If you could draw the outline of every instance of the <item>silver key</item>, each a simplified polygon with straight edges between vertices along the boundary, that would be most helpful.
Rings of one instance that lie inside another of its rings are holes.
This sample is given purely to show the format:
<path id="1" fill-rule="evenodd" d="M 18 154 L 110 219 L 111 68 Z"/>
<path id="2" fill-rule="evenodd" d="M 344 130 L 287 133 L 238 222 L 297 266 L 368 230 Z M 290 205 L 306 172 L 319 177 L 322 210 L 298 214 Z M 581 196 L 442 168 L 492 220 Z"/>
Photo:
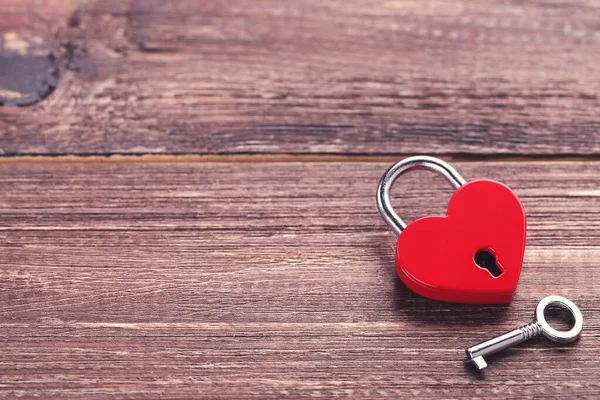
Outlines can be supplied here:
<path id="1" fill-rule="evenodd" d="M 477 345 L 466 349 L 467 358 L 474 364 L 477 369 L 482 370 L 488 366 L 484 358 L 495 353 L 526 341 L 531 338 L 542 335 L 555 342 L 562 343 L 569 343 L 575 341 L 580 335 L 583 328 L 583 318 L 581 313 L 577 306 L 571 301 L 561 296 L 548 296 L 541 300 L 537 306 L 535 314 L 536 320 L 529 324 L 500 336 Z M 567 311 L 571 314 L 575 322 L 573 327 L 568 331 L 559 331 L 551 327 L 547 322 L 544 315 L 546 308 L 555 306 Z"/>

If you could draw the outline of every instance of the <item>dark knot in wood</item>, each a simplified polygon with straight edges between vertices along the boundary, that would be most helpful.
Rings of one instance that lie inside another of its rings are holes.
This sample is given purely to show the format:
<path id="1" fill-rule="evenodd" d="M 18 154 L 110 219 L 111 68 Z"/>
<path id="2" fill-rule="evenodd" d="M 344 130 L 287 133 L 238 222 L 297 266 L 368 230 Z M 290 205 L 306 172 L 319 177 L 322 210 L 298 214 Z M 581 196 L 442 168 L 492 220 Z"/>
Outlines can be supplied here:
<path id="1" fill-rule="evenodd" d="M 41 37 L 17 32 L 8 31 L 0 34 L 0 106 L 9 106 L 13 107 L 28 106 L 36 103 L 47 97 L 57 86 L 60 71 L 57 60 L 53 53 L 46 45 Z"/>

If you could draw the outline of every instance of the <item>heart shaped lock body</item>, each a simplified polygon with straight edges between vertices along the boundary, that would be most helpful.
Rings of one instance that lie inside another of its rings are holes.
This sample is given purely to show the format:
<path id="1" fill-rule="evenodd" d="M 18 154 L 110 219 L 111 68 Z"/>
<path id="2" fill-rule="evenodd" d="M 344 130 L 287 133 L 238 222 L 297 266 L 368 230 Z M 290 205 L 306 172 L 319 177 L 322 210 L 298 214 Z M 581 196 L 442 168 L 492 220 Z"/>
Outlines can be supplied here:
<path id="1" fill-rule="evenodd" d="M 526 220 L 524 208 L 515 193 L 502 183 L 483 179 L 469 182 L 459 187 L 451 198 L 446 216 L 428 216 L 411 222 L 401 233 L 398 239 L 396 257 L 397 274 L 410 289 L 427 298 L 450 302 L 480 304 L 509 303 L 516 289 L 523 261 L 526 233 Z M 498 277 L 476 263 L 475 256 L 480 252 L 486 252 L 495 258 Z"/>

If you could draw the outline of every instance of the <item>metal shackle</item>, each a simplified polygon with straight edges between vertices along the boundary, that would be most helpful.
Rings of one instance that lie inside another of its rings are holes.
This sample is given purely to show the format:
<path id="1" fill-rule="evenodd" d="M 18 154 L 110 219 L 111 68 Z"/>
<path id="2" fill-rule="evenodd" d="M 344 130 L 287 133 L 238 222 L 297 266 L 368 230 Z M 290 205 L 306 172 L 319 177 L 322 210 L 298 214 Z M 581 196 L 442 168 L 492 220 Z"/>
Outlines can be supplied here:
<path id="1" fill-rule="evenodd" d="M 398 177 L 411 170 L 422 169 L 433 171 L 441 175 L 456 189 L 465 184 L 466 182 L 458 172 L 447 163 L 437 158 L 426 156 L 415 156 L 401 160 L 390 167 L 382 177 L 379 183 L 377 191 L 377 202 L 378 208 L 383 218 L 396 234 L 400 235 L 407 225 L 395 212 L 392 207 L 390 197 L 391 187 Z"/>

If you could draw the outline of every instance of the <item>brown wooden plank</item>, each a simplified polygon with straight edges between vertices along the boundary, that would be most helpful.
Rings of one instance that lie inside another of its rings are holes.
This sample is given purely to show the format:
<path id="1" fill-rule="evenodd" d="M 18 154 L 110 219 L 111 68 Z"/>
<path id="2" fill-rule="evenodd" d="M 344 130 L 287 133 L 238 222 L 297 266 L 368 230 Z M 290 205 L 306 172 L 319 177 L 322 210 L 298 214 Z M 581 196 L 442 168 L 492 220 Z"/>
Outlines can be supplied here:
<path id="1" fill-rule="evenodd" d="M 503 180 L 522 197 L 529 219 L 528 243 L 522 276 L 514 301 L 507 307 L 461 306 L 430 301 L 409 292 L 394 274 L 395 237 L 377 214 L 374 193 L 377 182 L 387 163 L 156 163 L 70 163 L 1 163 L 0 223 L 0 395 L 33 397 L 146 398 L 233 397 L 238 398 L 323 397 L 466 398 L 481 397 L 596 398 L 599 392 L 600 280 L 596 266 L 600 251 L 600 163 L 494 163 L 455 163 L 466 179 L 488 177 Z M 464 348 L 530 321 L 537 301 L 548 294 L 561 294 L 578 303 L 585 317 L 585 330 L 578 344 L 558 346 L 543 340 L 531 341 L 494 358 L 483 376 L 463 367 Z M 422 171 L 403 176 L 394 194 L 399 212 L 408 219 L 443 211 L 451 192 L 444 181 Z"/>
<path id="2" fill-rule="evenodd" d="M 460 154 L 597 154 L 600 150 L 599 96 L 600 34 L 600 7 L 596 1 L 441 1 L 285 1 L 268 0 L 252 1 L 181 0 L 174 1 L 101 1 L 69 2 L 60 9 L 73 11 L 44 14 L 48 38 L 52 36 L 61 69 L 61 82 L 53 95 L 35 107 L 21 110 L 0 108 L 0 148 L 7 154 L 225 153 Z M 0 15 L 0 27 L 31 14 L 33 1 L 7 0 L 2 3 L 17 16 L 10 20 Z M 51 9 L 49 1 L 37 1 L 36 8 Z"/>

